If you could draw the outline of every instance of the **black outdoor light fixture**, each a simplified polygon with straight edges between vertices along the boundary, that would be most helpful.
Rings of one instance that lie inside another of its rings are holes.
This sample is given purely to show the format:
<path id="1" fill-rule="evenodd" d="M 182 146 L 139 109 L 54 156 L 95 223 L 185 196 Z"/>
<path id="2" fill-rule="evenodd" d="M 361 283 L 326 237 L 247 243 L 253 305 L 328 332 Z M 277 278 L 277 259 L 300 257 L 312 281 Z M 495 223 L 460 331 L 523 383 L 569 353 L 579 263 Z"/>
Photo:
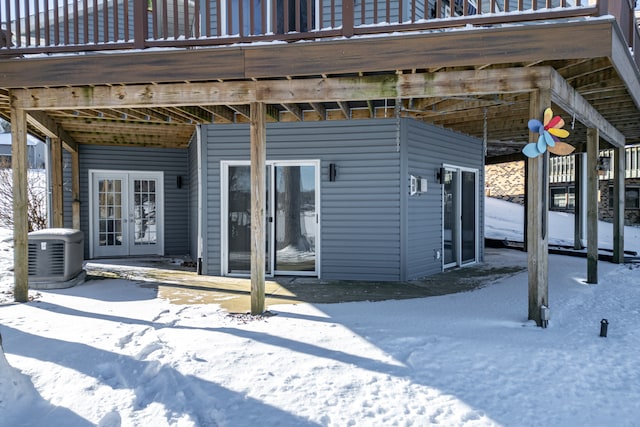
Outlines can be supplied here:
<path id="1" fill-rule="evenodd" d="M 442 168 L 436 169 L 436 176 L 437 180 L 440 184 L 444 184 L 444 182 L 446 170 L 444 167 L 440 167 Z"/>
<path id="2" fill-rule="evenodd" d="M 336 181 L 337 173 L 337 168 L 335 163 L 330 163 L 329 166 L 329 181 L 333 182 Z"/>
<path id="3" fill-rule="evenodd" d="M 182 176 L 180 175 L 178 175 L 176 181 L 176 185 L 178 189 L 182 188 Z"/>
<path id="4" fill-rule="evenodd" d="M 611 158 L 607 156 L 603 156 L 598 159 L 597 171 L 598 175 L 605 175 L 611 168 Z"/>

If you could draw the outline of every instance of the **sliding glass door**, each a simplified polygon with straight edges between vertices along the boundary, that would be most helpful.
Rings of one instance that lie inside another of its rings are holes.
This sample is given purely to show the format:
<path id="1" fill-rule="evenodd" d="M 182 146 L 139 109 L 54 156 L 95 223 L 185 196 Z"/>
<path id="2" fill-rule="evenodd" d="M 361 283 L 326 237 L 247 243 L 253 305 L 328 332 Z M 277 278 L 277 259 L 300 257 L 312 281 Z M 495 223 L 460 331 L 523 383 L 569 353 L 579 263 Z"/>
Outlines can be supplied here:
<path id="1" fill-rule="evenodd" d="M 315 162 L 288 162 L 271 162 L 267 163 L 266 220 L 266 274 L 271 275 L 278 274 L 317 275 L 317 264 L 316 249 L 318 242 L 318 199 L 319 165 Z M 245 162 L 222 162 L 223 174 L 223 270 L 225 275 L 250 275 L 251 257 L 251 203 L 250 166 Z"/>
<path id="2" fill-rule="evenodd" d="M 443 183 L 443 262 L 445 268 L 477 262 L 478 246 L 478 170 L 446 166 L 444 170 Z"/>

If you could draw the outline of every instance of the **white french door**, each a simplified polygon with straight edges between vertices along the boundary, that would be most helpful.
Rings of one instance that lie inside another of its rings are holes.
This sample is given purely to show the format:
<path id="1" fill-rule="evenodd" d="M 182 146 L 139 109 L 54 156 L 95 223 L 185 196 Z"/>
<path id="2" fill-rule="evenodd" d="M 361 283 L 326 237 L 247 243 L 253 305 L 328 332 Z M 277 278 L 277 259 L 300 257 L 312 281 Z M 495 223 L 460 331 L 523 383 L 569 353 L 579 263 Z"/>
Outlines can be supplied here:
<path id="1" fill-rule="evenodd" d="M 445 165 L 443 180 L 443 263 L 445 268 L 473 263 L 477 261 L 478 251 L 478 170 Z"/>
<path id="2" fill-rule="evenodd" d="M 160 255 L 164 254 L 163 235 L 163 172 L 101 171 L 91 170 L 89 176 L 91 185 L 90 196 L 90 257 L 104 257 L 138 255 Z"/>
<path id="3" fill-rule="evenodd" d="M 265 271 L 267 275 L 318 275 L 319 217 L 319 161 L 268 161 L 267 165 L 266 202 L 266 260 Z M 223 275 L 250 275 L 251 257 L 251 203 L 250 164 L 246 162 L 229 162 L 221 162 L 222 186 L 222 242 L 221 246 Z"/>

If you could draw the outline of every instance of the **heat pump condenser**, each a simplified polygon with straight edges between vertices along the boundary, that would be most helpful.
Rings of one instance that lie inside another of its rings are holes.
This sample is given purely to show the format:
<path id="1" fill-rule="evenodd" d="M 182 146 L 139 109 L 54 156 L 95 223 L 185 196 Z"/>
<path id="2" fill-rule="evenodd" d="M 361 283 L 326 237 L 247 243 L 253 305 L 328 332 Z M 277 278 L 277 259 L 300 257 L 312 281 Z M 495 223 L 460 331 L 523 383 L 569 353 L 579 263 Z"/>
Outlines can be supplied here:
<path id="1" fill-rule="evenodd" d="M 28 236 L 28 271 L 29 287 L 33 289 L 55 289 L 71 287 L 83 282 L 87 272 L 83 271 L 84 251 L 84 236 L 82 231 L 78 230 L 62 228 L 51 228 L 30 232 Z"/>

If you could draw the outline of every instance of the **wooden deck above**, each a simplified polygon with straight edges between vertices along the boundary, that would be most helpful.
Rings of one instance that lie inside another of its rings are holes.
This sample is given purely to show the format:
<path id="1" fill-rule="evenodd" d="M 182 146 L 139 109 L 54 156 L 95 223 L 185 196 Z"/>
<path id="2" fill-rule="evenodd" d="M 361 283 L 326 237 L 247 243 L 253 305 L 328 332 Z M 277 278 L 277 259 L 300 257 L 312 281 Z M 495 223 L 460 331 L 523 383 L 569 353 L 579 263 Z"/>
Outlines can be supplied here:
<path id="1" fill-rule="evenodd" d="M 593 108 L 629 144 L 640 143 L 640 80 L 638 57 L 629 46 L 640 46 L 635 18 L 627 2 L 617 0 L 590 6 L 560 6 L 538 10 L 539 3 L 517 2 L 515 9 L 508 3 L 462 1 L 459 16 L 426 19 L 416 15 L 400 24 L 373 25 L 375 10 L 353 11 L 353 24 L 332 22 L 331 30 L 305 31 L 294 18 L 292 32 L 257 34 L 255 15 L 245 35 L 240 28 L 236 38 L 220 32 L 242 22 L 231 19 L 214 34 L 190 25 L 193 35 L 174 37 L 185 25 L 158 18 L 155 13 L 166 6 L 153 0 L 141 49 L 132 22 L 126 44 L 85 40 L 83 26 L 59 26 L 57 43 L 50 33 L 57 20 L 49 21 L 49 37 L 15 39 L 0 50 L 0 116 L 9 119 L 11 105 L 29 110 L 31 131 L 41 136 L 60 133 L 69 144 L 100 144 L 186 147 L 197 123 L 248 122 L 250 101 L 256 100 L 268 103 L 268 121 L 337 120 L 377 117 L 410 116 L 487 140 L 489 157 L 517 153 L 528 140 L 529 94 L 535 83 L 536 69 L 553 69 L 578 101 L 559 95 L 553 110 L 563 116 L 571 133 L 568 142 L 580 147 L 586 139 L 585 110 L 575 106 L 583 102 Z M 108 14 L 97 21 L 117 26 L 125 23 Z M 35 20 L 26 31 L 24 19 L 20 28 L 24 34 L 34 33 Z M 415 81 L 423 81 L 419 89 L 406 86 Z M 180 1 L 185 10 L 197 3 Z M 58 16 L 73 17 L 72 8 Z M 380 10 L 376 19 L 388 19 Z M 247 4 L 262 3 L 257 0 L 247 0 Z M 341 37 L 347 29 L 353 36 Z M 415 0 L 407 2 L 418 10 Z M 201 8 L 197 16 L 207 16 Z M 134 5 L 124 0 L 117 4 Z M 527 4 L 531 11 L 521 12 Z M 73 39 L 83 43 L 66 43 Z M 631 17 L 630 23 L 620 18 Z"/>
<path id="2" fill-rule="evenodd" d="M 151 0 L 145 1 L 123 0 L 16 0 L 0 2 L 0 24 L 5 38 L 0 41 L 0 55 L 157 48 L 162 47 L 192 47 L 275 41 L 316 40 L 320 38 L 348 37 L 375 34 L 386 34 L 396 31 L 413 31 L 507 24 L 518 24 L 536 21 L 614 14 L 620 22 L 626 37 L 631 40 L 632 7 L 624 0 L 371 0 L 354 1 L 330 0 Z"/>

